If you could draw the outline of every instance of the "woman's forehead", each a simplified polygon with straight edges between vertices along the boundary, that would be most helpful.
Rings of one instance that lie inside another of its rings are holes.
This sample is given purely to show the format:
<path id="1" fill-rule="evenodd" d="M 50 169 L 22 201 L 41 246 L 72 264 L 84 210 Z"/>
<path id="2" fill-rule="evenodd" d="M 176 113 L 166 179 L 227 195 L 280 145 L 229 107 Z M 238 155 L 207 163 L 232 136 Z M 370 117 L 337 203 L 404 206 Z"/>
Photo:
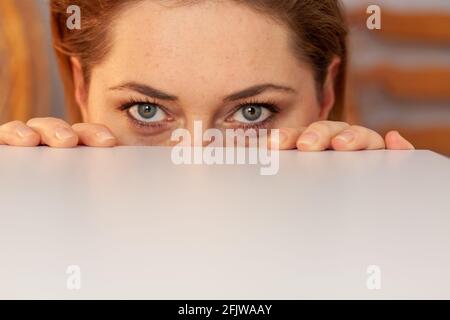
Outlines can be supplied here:
<path id="1" fill-rule="evenodd" d="M 174 87 L 177 82 L 203 85 L 208 84 L 212 86 L 215 80 L 220 89 L 229 84 L 229 79 L 233 79 L 237 87 L 243 87 L 256 83 L 268 82 L 278 77 L 280 81 L 287 80 L 292 76 L 299 76 L 298 72 L 292 71 L 300 65 L 289 47 L 289 36 L 285 27 L 245 6 L 235 4 L 233 1 L 203 1 L 193 5 L 182 5 L 168 8 L 154 1 L 145 1 L 126 9 L 115 19 L 111 52 L 105 60 L 104 69 L 109 70 L 110 68 L 122 77 L 130 76 L 153 82 L 156 74 L 159 85 Z"/>
<path id="2" fill-rule="evenodd" d="M 128 56 L 131 63 L 135 59 L 141 60 L 148 58 L 167 68 L 175 62 L 179 62 L 187 67 L 191 65 L 199 66 L 203 64 L 207 65 L 212 62 L 216 65 L 226 64 L 228 69 L 230 62 L 241 62 L 246 65 L 268 66 L 276 60 L 292 56 L 289 48 L 288 33 L 285 28 L 244 6 L 235 4 L 231 1 L 219 2 L 220 4 L 208 1 L 197 4 L 166 8 L 153 1 L 145 1 L 129 9 L 117 19 L 114 28 L 112 53 Z"/>

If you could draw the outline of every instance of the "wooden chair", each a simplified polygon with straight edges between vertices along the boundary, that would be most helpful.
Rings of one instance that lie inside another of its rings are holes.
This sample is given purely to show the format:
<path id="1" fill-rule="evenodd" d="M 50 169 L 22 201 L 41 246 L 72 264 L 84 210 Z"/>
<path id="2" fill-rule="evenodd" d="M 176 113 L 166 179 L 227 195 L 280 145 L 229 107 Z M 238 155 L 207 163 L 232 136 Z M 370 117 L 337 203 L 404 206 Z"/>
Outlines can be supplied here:
<path id="1" fill-rule="evenodd" d="M 352 70 L 349 78 L 351 83 L 349 90 L 347 116 L 350 122 L 365 124 L 366 120 L 361 114 L 358 102 L 358 94 L 364 91 L 368 86 L 376 86 L 393 99 L 407 101 L 418 101 L 422 102 L 448 104 L 448 112 L 450 112 L 450 67 L 436 65 L 431 67 L 419 66 L 405 68 L 385 61 L 369 68 Z M 367 16 L 365 9 L 359 9 L 348 13 L 348 19 L 351 25 L 372 36 L 377 37 L 382 41 L 390 41 L 394 40 L 398 43 L 407 43 L 412 42 L 425 46 L 430 45 L 434 46 L 439 45 L 440 49 L 447 50 L 450 56 L 450 16 L 439 13 L 409 14 L 382 10 L 382 30 L 367 30 L 366 25 Z M 393 121 L 375 129 L 383 134 L 391 129 L 396 128 L 419 149 L 430 149 L 450 156 L 450 124 L 437 126 L 431 122 L 417 127 L 402 125 Z"/>
<path id="2" fill-rule="evenodd" d="M 48 115 L 50 98 L 50 56 L 46 46 L 46 32 L 43 20 L 34 1 L 24 0 L 0 0 L 0 114 L 0 123 L 12 120 L 20 120 L 25 121 L 34 116 Z"/>

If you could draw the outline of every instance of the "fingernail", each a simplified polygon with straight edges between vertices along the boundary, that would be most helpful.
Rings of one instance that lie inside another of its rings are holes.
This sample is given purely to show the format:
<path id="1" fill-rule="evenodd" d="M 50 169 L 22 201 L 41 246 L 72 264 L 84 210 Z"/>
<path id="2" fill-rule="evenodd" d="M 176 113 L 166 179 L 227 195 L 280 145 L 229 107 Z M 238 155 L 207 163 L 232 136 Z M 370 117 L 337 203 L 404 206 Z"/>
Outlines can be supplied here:
<path id="1" fill-rule="evenodd" d="M 27 127 L 22 127 L 24 128 L 20 128 L 16 129 L 16 132 L 19 137 L 23 139 L 24 138 L 26 138 L 35 134 L 33 130 L 32 129 Z"/>
<path id="2" fill-rule="evenodd" d="M 344 141 L 345 143 L 349 143 L 353 141 L 355 138 L 355 136 L 353 132 L 351 131 L 344 131 L 335 137 L 335 139 L 338 139 Z"/>
<path id="3" fill-rule="evenodd" d="M 307 132 L 302 135 L 301 136 L 298 142 L 301 144 L 306 145 L 313 145 L 318 142 L 319 138 L 318 134 L 314 132 Z"/>
<path id="4" fill-rule="evenodd" d="M 55 129 L 55 135 L 57 139 L 62 140 L 66 140 L 74 137 L 74 135 L 72 131 L 66 128 L 62 127 L 63 128 L 59 128 Z"/>
<path id="5" fill-rule="evenodd" d="M 104 141 L 110 140 L 114 140 L 115 138 L 112 134 L 107 131 L 100 131 L 96 133 L 96 136 L 99 140 Z"/>

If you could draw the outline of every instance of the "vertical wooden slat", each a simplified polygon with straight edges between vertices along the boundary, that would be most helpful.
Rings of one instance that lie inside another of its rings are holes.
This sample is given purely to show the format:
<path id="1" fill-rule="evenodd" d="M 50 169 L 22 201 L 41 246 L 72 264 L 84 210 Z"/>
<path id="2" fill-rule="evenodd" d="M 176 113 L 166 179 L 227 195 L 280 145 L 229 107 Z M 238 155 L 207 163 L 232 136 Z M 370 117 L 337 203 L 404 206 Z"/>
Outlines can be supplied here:
<path id="1" fill-rule="evenodd" d="M 49 56 L 45 46 L 46 41 L 45 32 L 42 20 L 33 1 L 23 0 L 0 0 L 0 45 L 2 54 L 0 62 L 2 68 L 0 88 L 0 95 L 4 98 L 0 99 L 0 108 L 2 117 L 1 121 L 18 120 L 25 121 L 34 116 L 48 114 L 49 110 L 50 83 Z"/>

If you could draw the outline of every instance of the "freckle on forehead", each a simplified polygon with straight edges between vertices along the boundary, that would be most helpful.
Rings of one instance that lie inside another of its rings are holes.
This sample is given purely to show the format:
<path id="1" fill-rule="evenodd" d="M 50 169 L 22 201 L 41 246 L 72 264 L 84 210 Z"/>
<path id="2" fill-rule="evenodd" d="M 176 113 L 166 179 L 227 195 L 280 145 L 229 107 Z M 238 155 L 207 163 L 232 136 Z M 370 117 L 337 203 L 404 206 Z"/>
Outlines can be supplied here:
<path id="1" fill-rule="evenodd" d="M 243 6 L 235 6 L 210 5 L 204 6 L 196 5 L 165 9 L 151 1 L 144 1 L 138 6 L 128 9 L 118 20 L 115 30 L 116 37 L 112 55 L 118 68 L 117 73 L 121 75 L 132 74 L 154 82 L 154 78 L 168 86 L 174 86 L 178 83 L 188 82 L 194 86 L 196 81 L 203 85 L 227 79 L 225 84 L 229 85 L 229 79 L 240 80 L 244 83 L 257 81 L 259 77 L 292 74 L 293 65 L 288 60 L 296 60 L 289 54 L 286 30 L 269 19 L 262 19 L 260 15 Z"/>

